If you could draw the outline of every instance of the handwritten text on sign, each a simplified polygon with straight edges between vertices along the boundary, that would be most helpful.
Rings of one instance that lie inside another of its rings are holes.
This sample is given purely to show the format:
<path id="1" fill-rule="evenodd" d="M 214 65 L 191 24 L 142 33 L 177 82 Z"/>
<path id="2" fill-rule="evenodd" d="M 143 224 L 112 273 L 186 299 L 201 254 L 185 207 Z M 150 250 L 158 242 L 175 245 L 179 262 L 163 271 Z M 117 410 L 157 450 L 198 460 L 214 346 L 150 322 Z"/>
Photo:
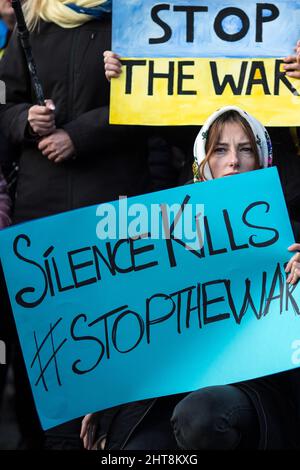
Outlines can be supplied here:
<path id="1" fill-rule="evenodd" d="M 160 205 L 160 218 L 165 236 L 153 239 L 144 234 L 137 237 L 103 240 L 97 236 L 106 214 L 99 217 L 101 206 L 85 208 L 6 229 L 0 233 L 0 252 L 19 335 L 34 396 L 43 427 L 47 428 L 93 411 L 136 400 L 186 391 L 209 385 L 235 382 L 295 367 L 296 344 L 300 318 L 299 289 L 285 284 L 284 264 L 291 256 L 287 249 L 293 239 L 276 169 L 269 169 L 164 191 L 129 199 L 129 204 Z M 195 232 L 199 243 L 190 247 L 184 238 L 175 237 L 175 230 L 189 207 L 204 203 L 204 213 L 194 215 L 203 219 Z M 179 205 L 173 214 L 166 211 L 175 203 Z M 115 201 L 114 206 L 119 218 L 120 203 Z"/>
<path id="2" fill-rule="evenodd" d="M 300 2 L 281 0 L 271 3 L 248 1 L 243 2 L 231 1 L 229 7 L 224 8 L 224 3 L 217 0 L 205 6 L 194 1 L 184 2 L 175 1 L 161 4 L 150 0 L 140 3 L 120 0 L 114 9 L 113 50 L 124 58 L 124 74 L 117 80 L 112 80 L 111 123 L 165 125 L 188 124 L 200 124 L 219 107 L 230 104 L 240 106 L 268 125 L 299 125 L 299 102 L 300 86 L 299 81 L 283 75 L 282 58 L 293 53 L 296 42 L 300 37 Z"/>

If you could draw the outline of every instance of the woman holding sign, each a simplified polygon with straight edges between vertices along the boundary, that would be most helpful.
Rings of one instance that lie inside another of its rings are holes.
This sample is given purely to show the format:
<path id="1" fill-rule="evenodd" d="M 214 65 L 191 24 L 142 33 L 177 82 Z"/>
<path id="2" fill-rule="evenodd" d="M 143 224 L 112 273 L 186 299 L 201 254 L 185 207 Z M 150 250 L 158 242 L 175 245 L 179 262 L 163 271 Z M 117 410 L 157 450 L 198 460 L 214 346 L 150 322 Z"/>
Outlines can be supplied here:
<path id="1" fill-rule="evenodd" d="M 297 405 L 297 394 L 296 390 L 300 390 L 300 375 L 298 370 L 291 371 L 232 385 L 209 387 L 189 394 L 176 405 L 172 418 L 172 423 L 177 442 L 182 449 L 233 449 L 237 448 L 262 449 L 297 448 L 297 417 L 294 411 Z M 206 181 L 217 178 L 230 176 L 270 166 L 272 162 L 272 145 L 267 131 L 255 118 L 238 108 L 225 107 L 210 116 L 199 133 L 194 146 L 195 163 L 194 168 L 195 181 Z M 299 253 L 296 253 L 287 265 L 286 272 L 288 273 L 287 282 L 294 285 L 300 277 Z M 300 244 L 295 244 L 289 247 L 290 251 L 300 250 Z"/>
<path id="2" fill-rule="evenodd" d="M 86 448 L 91 448 L 95 435 L 95 422 L 100 426 L 99 440 L 106 449 L 143 450 L 152 450 L 183 449 L 187 450 L 238 449 L 280 449 L 295 448 L 299 446 L 300 439 L 297 427 L 300 417 L 297 409 L 300 393 L 300 370 L 294 369 L 290 371 L 234 384 L 202 388 L 194 392 L 132 403 L 93 415 L 87 415 L 83 421 L 81 434 Z M 272 163 L 272 145 L 267 131 L 261 123 L 239 108 L 229 106 L 221 109 L 208 118 L 198 135 L 194 147 L 195 162 L 194 167 L 195 182 L 209 181 L 216 178 L 229 177 L 242 173 L 269 167 Z M 291 259 L 286 268 L 287 282 L 293 285 L 297 283 L 300 277 L 300 256 L 298 252 Z M 300 251 L 300 244 L 295 244 L 289 247 L 289 251 Z"/>
<path id="3" fill-rule="evenodd" d="M 296 128 L 282 127 L 269 127 L 268 130 L 273 146 L 273 165 L 278 168 L 284 194 L 291 221 L 293 222 L 293 229 L 296 238 L 300 240 L 300 213 L 299 209 L 300 203 L 300 127 Z M 292 78 L 300 79 L 300 40 L 298 40 L 294 49 L 295 53 L 288 56 L 283 59 L 283 70 L 282 74 Z M 106 79 L 110 80 L 119 77 L 122 72 L 122 68 L 118 54 L 111 51 L 104 51 L 104 58 Z M 185 154 L 190 155 L 191 153 L 187 142 L 195 140 L 193 136 L 187 135 L 185 141 L 178 146 L 180 147 L 184 146 L 186 149 Z M 177 133 L 172 132 L 171 140 L 173 144 L 178 138 Z M 174 157 L 176 160 L 176 152 L 173 151 Z M 193 135 L 196 135 L 197 129 Z"/>
<path id="4" fill-rule="evenodd" d="M 149 130 L 124 126 L 109 126 L 109 85 L 104 75 L 103 64 L 100 58 L 104 50 L 111 46 L 111 0 L 31 0 L 23 4 L 26 23 L 29 30 L 29 39 L 45 100 L 38 100 L 34 95 L 30 76 L 20 40 L 15 29 L 0 66 L 0 78 L 6 84 L 6 104 L 2 105 L 0 115 L 0 130 L 12 144 L 20 145 L 22 151 L 20 156 L 16 198 L 13 215 L 13 222 L 18 223 L 86 206 L 116 199 L 121 195 L 133 196 L 150 190 L 151 183 L 148 165 L 148 142 Z M 17 388 L 17 395 L 21 410 L 26 446 L 31 447 L 40 439 L 40 427 L 37 421 L 37 433 L 31 427 L 35 413 L 21 356 L 17 355 L 16 378 L 20 384 Z M 49 446 L 64 448 L 81 448 L 78 424 L 75 431 L 67 429 L 67 425 L 53 431 L 53 439 Z M 24 397 L 27 390 L 29 397 L 27 401 Z"/>

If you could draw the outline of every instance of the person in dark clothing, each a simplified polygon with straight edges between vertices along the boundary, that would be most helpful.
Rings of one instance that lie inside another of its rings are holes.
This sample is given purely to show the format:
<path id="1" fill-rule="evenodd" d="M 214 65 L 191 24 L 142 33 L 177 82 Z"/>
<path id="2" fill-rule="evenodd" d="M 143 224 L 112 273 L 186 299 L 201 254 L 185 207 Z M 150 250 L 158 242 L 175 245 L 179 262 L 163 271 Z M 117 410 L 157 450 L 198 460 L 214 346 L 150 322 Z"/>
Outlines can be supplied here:
<path id="1" fill-rule="evenodd" d="M 125 405 L 92 415 L 88 415 L 83 421 L 81 434 L 86 448 L 91 448 L 94 440 L 94 448 L 163 450 L 181 447 L 195 449 L 194 437 L 198 432 L 207 433 L 209 429 L 191 427 L 188 444 L 183 442 L 178 431 L 186 423 L 187 432 L 191 421 L 197 414 L 198 401 L 205 403 L 211 410 L 215 406 L 217 411 L 226 400 L 230 409 L 230 402 L 241 409 L 245 409 L 245 421 L 236 421 L 238 415 L 232 415 L 231 427 L 227 436 L 227 448 L 234 448 L 235 446 L 265 449 L 276 448 L 299 448 L 299 440 L 297 430 L 299 424 L 300 404 L 298 398 L 300 391 L 299 371 L 295 370 L 239 384 L 239 389 L 226 387 L 222 398 L 223 390 L 219 389 L 220 395 L 216 396 L 215 391 L 201 393 L 197 392 L 193 395 L 182 395 L 143 401 Z M 283 128 L 270 128 L 270 134 L 273 139 L 274 157 L 273 162 L 278 169 L 296 240 L 300 238 L 300 183 L 299 138 L 295 129 Z M 118 55 L 107 50 L 104 54 L 106 76 L 108 80 L 118 77 L 121 71 L 121 65 Z M 287 74 L 300 79 L 300 42 L 297 42 L 296 55 L 286 58 Z M 232 427 L 241 426 L 241 433 L 248 429 L 244 439 L 239 439 L 239 435 Z M 217 445 L 216 435 L 210 434 L 210 444 L 206 440 L 207 445 Z M 191 164 L 190 171 L 186 173 L 186 181 L 192 180 L 193 174 Z M 178 441 L 174 445 L 174 434 L 170 425 L 171 417 Z M 206 414 L 206 420 L 213 423 L 216 416 Z M 99 439 L 94 439 L 95 433 Z"/>
<path id="2" fill-rule="evenodd" d="M 0 158 L 1 178 L 0 187 L 2 203 L 2 208 L 0 218 L 0 229 L 4 228 L 11 224 L 10 218 L 12 206 L 14 199 L 14 193 L 17 170 L 17 165 L 16 161 L 18 153 L 17 149 L 11 145 L 0 131 Z M 8 295 L 5 282 L 4 274 L 0 264 L 0 289 L 1 309 L 0 332 L 0 339 L 5 342 L 6 359 L 6 363 L 0 365 L 0 404 L 4 395 L 7 382 L 7 373 L 12 361 L 13 351 L 13 346 L 15 335 L 15 329 Z M 7 46 L 15 23 L 15 18 L 14 11 L 11 5 L 11 0 L 0 0 L 0 57 L 1 59 Z M 3 92 L 1 88 L 1 102 L 6 100 Z M 3 196 L 6 200 L 3 208 Z M 4 206 L 7 209 L 3 212 Z"/>
<path id="3" fill-rule="evenodd" d="M 300 421 L 300 373 L 298 368 L 290 371 L 228 385 L 208 387 L 189 393 L 131 403 L 93 415 L 87 415 L 83 421 L 81 433 L 85 447 L 89 449 L 93 448 L 93 436 L 97 437 L 94 447 L 112 450 L 174 450 L 178 449 L 191 450 L 272 449 L 300 449 L 300 437 L 297 431 Z M 231 176 L 261 168 L 268 168 L 272 163 L 272 145 L 266 129 L 254 118 L 237 107 L 229 106 L 221 109 L 209 117 L 199 133 L 194 146 L 195 163 L 194 181 L 198 182 Z M 287 265 L 287 282 L 294 284 L 300 279 L 300 244 L 293 244 L 288 250 L 296 252 Z M 100 428 L 96 434 L 97 423 Z"/>
<path id="4" fill-rule="evenodd" d="M 19 151 L 18 147 L 13 146 L 5 136 L 0 131 L 0 165 L 7 183 L 7 185 L 12 202 L 14 202 L 15 189 L 16 179 L 17 179 L 18 163 L 17 163 Z M 1 41 L 0 48 L 0 57 L 2 57 L 7 46 L 16 22 L 14 11 L 11 4 L 11 0 L 0 0 L 0 28 L 1 32 L 0 41 Z"/>
<path id="5" fill-rule="evenodd" d="M 300 128 L 277 127 L 268 129 L 273 144 L 274 158 L 274 164 L 278 169 L 291 221 L 296 239 L 300 239 L 300 152 Z M 295 54 L 290 55 L 284 59 L 285 64 L 283 68 L 288 77 L 300 79 L 300 40 L 298 40 L 295 47 Z"/>
<path id="6" fill-rule="evenodd" d="M 0 79 L 6 83 L 7 100 L 0 110 L 0 130 L 12 144 L 22 146 L 12 223 L 18 223 L 86 206 L 114 200 L 121 196 L 132 196 L 147 192 L 152 188 L 147 159 L 148 154 L 149 128 L 109 125 L 109 85 L 105 77 L 101 58 L 103 51 L 110 48 L 111 34 L 110 1 L 79 0 L 67 5 L 61 0 L 33 0 L 24 4 L 27 23 L 30 29 L 30 42 L 46 99 L 44 107 L 36 103 L 25 58 L 16 31 L 12 36 L 8 47 L 0 65 Z M 51 448 L 77 448 L 81 446 L 79 439 L 80 419 L 47 432 L 46 447 Z M 15 368 L 23 368 L 20 350 Z M 23 393 L 21 383 L 17 393 Z M 34 415 L 26 404 L 28 414 Z M 17 380 L 22 382 L 19 372 Z M 27 424 L 31 420 L 26 416 Z"/>
<path id="7" fill-rule="evenodd" d="M 0 290 L 1 306 L 0 329 L 0 340 L 5 342 L 6 353 L 5 364 L 1 364 L 0 369 L 0 402 L 1 402 L 7 375 L 7 368 L 10 361 L 11 353 L 11 341 L 13 328 L 13 324 L 10 310 L 10 306 L 4 276 L 0 262 Z M 11 224 L 11 200 L 8 193 L 6 181 L 0 168 L 0 230 L 1 230 L 7 227 Z"/>
<path id="8" fill-rule="evenodd" d="M 273 144 L 273 164 L 277 167 L 279 174 L 289 214 L 291 220 L 295 238 L 300 241 L 300 153 L 297 147 L 300 140 L 300 128 L 277 127 L 275 128 L 267 128 Z"/>
<path id="9" fill-rule="evenodd" d="M 299 369 L 225 386 L 206 387 L 189 394 L 176 405 L 171 420 L 179 448 L 199 450 L 206 449 L 299 449 L 300 441 L 297 431 L 300 419 L 299 409 L 300 376 Z M 267 131 L 249 115 L 233 107 L 228 107 L 220 110 L 210 117 L 202 128 L 196 140 L 194 150 L 196 160 L 195 171 L 195 181 L 208 180 L 251 170 L 251 137 L 243 136 L 240 140 L 244 144 L 239 148 L 237 144 L 235 154 L 233 142 L 238 143 L 238 129 L 233 127 L 226 131 L 226 124 L 237 123 L 236 111 L 250 124 L 253 133 L 258 143 L 260 167 L 270 166 L 272 159 L 272 146 Z M 287 282 L 294 284 L 300 279 L 299 244 L 295 244 L 288 248 L 296 253 L 287 265 L 286 272 L 288 273 Z"/>
<path id="10" fill-rule="evenodd" d="M 112 200 L 123 194 L 130 196 L 147 191 L 149 186 L 149 176 L 147 162 L 147 146 L 146 131 L 128 126 L 113 126 L 108 124 L 108 109 L 109 101 L 108 84 L 105 79 L 99 53 L 109 46 L 111 29 L 110 20 L 90 20 L 77 28 L 63 28 L 51 22 L 40 21 L 39 28 L 31 33 L 31 43 L 45 95 L 51 98 L 55 106 L 55 110 L 34 105 L 28 72 L 23 53 L 15 32 L 0 66 L 0 79 L 5 81 L 7 89 L 7 104 L 2 107 L 0 113 L 0 130 L 14 143 L 24 145 L 20 160 L 20 166 L 14 215 L 14 222 L 20 222 L 84 206 Z M 33 111 L 41 107 L 46 124 L 53 127 L 55 115 L 55 130 L 49 126 L 50 135 L 42 136 Z M 55 67 L 49 59 L 49 51 L 54 51 L 56 58 Z M 67 140 L 70 147 L 70 152 L 63 150 Z M 28 118 L 29 111 L 32 115 L 29 123 Z M 45 120 L 51 117 L 51 122 Z"/>

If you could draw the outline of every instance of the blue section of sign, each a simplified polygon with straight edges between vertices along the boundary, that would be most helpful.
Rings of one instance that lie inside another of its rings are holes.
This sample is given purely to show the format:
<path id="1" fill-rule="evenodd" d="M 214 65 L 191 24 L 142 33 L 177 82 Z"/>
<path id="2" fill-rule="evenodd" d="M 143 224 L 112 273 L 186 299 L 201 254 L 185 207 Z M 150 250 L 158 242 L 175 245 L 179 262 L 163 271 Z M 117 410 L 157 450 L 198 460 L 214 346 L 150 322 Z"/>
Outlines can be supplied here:
<path id="1" fill-rule="evenodd" d="M 113 9 L 113 50 L 124 57 L 284 57 L 294 52 L 295 45 L 300 36 L 300 3 L 296 0 L 276 0 L 271 3 L 249 0 L 233 0 L 229 1 L 217 0 L 207 2 L 174 0 L 160 3 L 154 0 L 114 0 Z"/>
<path id="2" fill-rule="evenodd" d="M 8 31 L 8 29 L 6 25 L 3 20 L 0 19 L 0 48 L 2 48 L 6 46 Z"/>
<path id="3" fill-rule="evenodd" d="M 89 207 L 11 227 L 0 232 L 0 253 L 24 356 L 40 419 L 45 429 L 84 414 L 127 402 L 192 390 L 205 386 L 235 382 L 293 368 L 298 364 L 293 359 L 294 347 L 299 339 L 299 289 L 286 285 L 283 264 L 292 257 L 286 248 L 294 241 L 276 168 L 268 169 L 186 186 L 102 205 Z M 158 239 L 134 238 L 134 228 L 142 225 L 153 234 L 160 223 L 165 236 Z M 112 233 L 121 220 L 118 235 L 126 227 L 130 228 L 132 238 L 104 240 L 99 239 L 105 228 Z M 136 222 L 145 207 L 152 209 L 150 218 L 144 211 L 144 220 Z M 188 221 L 181 236 L 179 227 L 186 213 Z M 201 219 L 203 223 L 195 227 L 194 221 Z"/>

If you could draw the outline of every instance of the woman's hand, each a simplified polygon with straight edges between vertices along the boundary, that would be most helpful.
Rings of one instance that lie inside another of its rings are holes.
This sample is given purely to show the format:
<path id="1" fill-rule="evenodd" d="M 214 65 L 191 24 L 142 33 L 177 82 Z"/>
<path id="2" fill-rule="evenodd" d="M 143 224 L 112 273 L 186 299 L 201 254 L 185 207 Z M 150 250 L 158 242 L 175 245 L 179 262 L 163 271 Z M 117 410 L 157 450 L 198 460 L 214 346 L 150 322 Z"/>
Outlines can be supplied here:
<path id="1" fill-rule="evenodd" d="M 50 135 L 41 139 L 38 145 L 39 150 L 44 154 L 47 158 L 55 163 L 60 163 L 75 156 L 75 149 L 72 141 L 69 135 L 65 130 L 61 129 L 57 129 Z"/>
<path id="2" fill-rule="evenodd" d="M 300 40 L 298 40 L 295 48 L 296 54 L 297 55 L 292 55 L 285 58 L 284 57 L 284 62 L 287 64 L 283 67 L 286 72 L 286 75 L 290 77 L 296 78 L 300 79 Z"/>
<path id="3" fill-rule="evenodd" d="M 122 65 L 119 59 L 119 56 L 111 51 L 106 51 L 103 53 L 104 59 L 105 76 L 109 82 L 111 78 L 115 78 L 119 77 L 122 72 Z"/>
<path id="4" fill-rule="evenodd" d="M 28 112 L 28 121 L 33 132 L 42 137 L 51 134 L 55 129 L 55 106 L 52 100 L 45 100 L 45 106 L 35 105 L 30 108 Z"/>
<path id="5" fill-rule="evenodd" d="M 297 251 L 297 253 L 291 258 L 286 267 L 285 272 L 289 274 L 287 278 L 286 282 L 292 284 L 296 284 L 298 281 L 300 277 L 300 243 L 296 243 L 288 247 L 289 252 L 290 251 Z"/>
<path id="6" fill-rule="evenodd" d="M 96 429 L 96 424 L 93 422 L 94 414 L 88 414 L 83 418 L 81 426 L 80 438 L 83 439 L 83 444 L 85 449 L 90 450 L 92 449 L 92 446 L 94 441 Z"/>

